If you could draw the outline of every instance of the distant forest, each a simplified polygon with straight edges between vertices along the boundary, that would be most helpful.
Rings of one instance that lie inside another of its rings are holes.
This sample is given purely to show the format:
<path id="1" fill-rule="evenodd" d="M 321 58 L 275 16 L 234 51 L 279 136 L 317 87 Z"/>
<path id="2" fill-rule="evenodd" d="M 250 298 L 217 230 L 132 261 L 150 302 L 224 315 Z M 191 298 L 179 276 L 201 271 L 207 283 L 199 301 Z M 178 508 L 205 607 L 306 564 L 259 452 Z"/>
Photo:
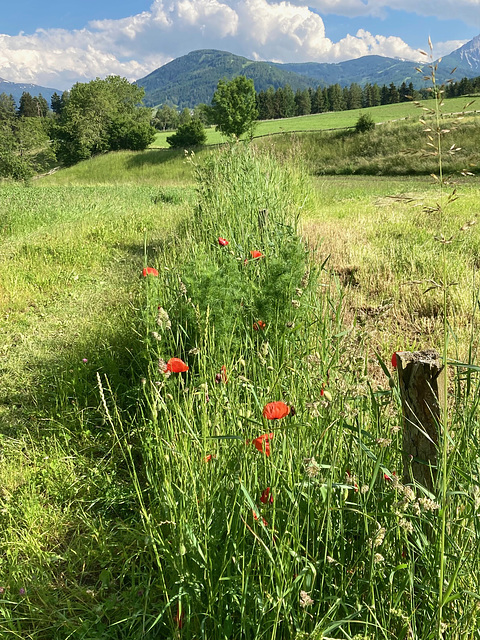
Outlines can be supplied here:
<path id="1" fill-rule="evenodd" d="M 294 92 L 289 85 L 276 89 L 270 88 L 257 94 L 258 120 L 265 120 L 335 111 L 365 108 L 414 100 L 431 98 L 433 93 L 428 89 L 415 90 L 412 83 L 407 84 L 404 82 L 398 87 L 394 84 L 380 86 L 368 83 L 362 88 L 359 84 L 355 83 L 343 88 L 338 84 L 334 84 L 327 87 L 310 88 Z M 480 92 L 480 76 L 472 79 L 464 78 L 458 82 L 447 84 L 444 88 L 444 98 L 475 94 Z"/>
<path id="2" fill-rule="evenodd" d="M 415 90 L 411 82 L 408 86 L 405 82 L 398 87 L 393 83 L 381 87 L 376 84 L 367 84 L 362 88 L 357 82 L 343 88 L 337 83 L 326 87 L 298 89 L 295 93 L 289 84 L 275 89 L 271 87 L 264 91 L 257 92 L 257 107 L 259 120 L 275 119 L 336 111 L 365 108 L 414 100 L 424 100 L 432 97 L 432 93 L 427 89 Z M 194 110 L 185 108 L 180 112 L 174 107 L 166 103 L 156 110 L 151 124 L 159 130 L 174 130 L 192 118 L 199 119 L 205 124 L 211 124 L 209 117 L 209 106 L 202 104 L 197 105 Z M 463 78 L 460 82 L 446 84 L 444 88 L 444 98 L 480 93 L 480 76 L 472 79 Z"/>

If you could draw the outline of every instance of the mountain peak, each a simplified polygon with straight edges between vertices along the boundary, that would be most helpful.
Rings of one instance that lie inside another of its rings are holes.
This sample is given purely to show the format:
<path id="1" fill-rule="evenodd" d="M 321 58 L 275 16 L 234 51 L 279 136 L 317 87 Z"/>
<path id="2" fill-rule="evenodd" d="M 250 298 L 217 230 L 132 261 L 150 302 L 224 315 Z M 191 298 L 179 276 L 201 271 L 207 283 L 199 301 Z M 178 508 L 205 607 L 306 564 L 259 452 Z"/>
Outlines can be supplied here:
<path id="1" fill-rule="evenodd" d="M 470 77 L 480 74 L 480 35 L 479 34 L 459 48 L 443 58 L 443 62 L 446 62 L 458 68 L 455 74 L 455 79 L 458 79 L 462 77 Z"/>

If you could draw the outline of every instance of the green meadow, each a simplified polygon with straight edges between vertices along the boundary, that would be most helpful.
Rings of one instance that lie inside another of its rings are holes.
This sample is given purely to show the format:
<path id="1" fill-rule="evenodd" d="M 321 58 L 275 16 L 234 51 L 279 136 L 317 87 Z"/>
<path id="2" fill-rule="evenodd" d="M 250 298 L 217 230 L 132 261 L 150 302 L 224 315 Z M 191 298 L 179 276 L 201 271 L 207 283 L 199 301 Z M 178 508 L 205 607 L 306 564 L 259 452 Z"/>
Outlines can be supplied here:
<path id="1" fill-rule="evenodd" d="M 283 640 L 480 639 L 479 526 L 480 447 L 478 356 L 478 272 L 480 253 L 477 123 L 472 115 L 449 134 L 461 150 L 452 154 L 448 136 L 441 157 L 460 175 L 443 186 L 433 179 L 439 159 L 424 153 L 413 105 L 394 105 L 408 110 L 408 120 L 382 126 L 367 134 L 328 132 L 276 136 L 187 154 L 164 149 L 103 155 L 25 184 L 0 184 L 0 638 L 25 640 L 256 639 Z M 443 348 L 448 341 L 448 418 L 443 417 L 431 487 L 416 483 L 402 457 L 403 423 L 398 376 L 391 364 L 392 352 Z M 353 126 L 358 113 L 323 114 L 351 119 Z"/>
<path id="2" fill-rule="evenodd" d="M 284 133 L 312 131 L 321 131 L 354 127 L 359 115 L 364 113 L 370 115 L 376 124 L 382 124 L 388 122 L 405 119 L 417 121 L 420 114 L 410 102 L 387 105 L 383 105 L 366 109 L 357 109 L 345 111 L 333 112 L 258 122 L 254 132 L 254 138 Z M 474 100 L 472 105 L 472 98 L 460 97 L 445 99 L 443 110 L 444 115 L 462 113 L 465 109 L 470 113 L 476 113 L 479 107 Z M 213 126 L 206 129 L 207 137 L 207 145 L 215 145 L 220 144 L 226 140 Z M 167 138 L 173 132 L 159 132 L 151 146 L 153 148 L 168 148 Z M 428 101 L 425 105 L 430 106 Z"/>

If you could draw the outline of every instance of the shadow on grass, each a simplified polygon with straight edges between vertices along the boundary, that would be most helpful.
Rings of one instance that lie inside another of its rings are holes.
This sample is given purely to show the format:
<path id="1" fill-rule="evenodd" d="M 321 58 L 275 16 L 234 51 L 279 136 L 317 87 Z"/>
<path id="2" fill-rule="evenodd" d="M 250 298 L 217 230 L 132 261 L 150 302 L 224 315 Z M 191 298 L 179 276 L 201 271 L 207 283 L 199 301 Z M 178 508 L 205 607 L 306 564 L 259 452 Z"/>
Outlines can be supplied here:
<path id="1" fill-rule="evenodd" d="M 146 165 L 160 165 L 171 162 L 176 162 L 179 158 L 183 158 L 185 155 L 183 150 L 175 149 L 151 149 L 143 152 L 139 152 L 131 156 L 127 163 L 127 167 L 131 169 L 137 168 Z"/>

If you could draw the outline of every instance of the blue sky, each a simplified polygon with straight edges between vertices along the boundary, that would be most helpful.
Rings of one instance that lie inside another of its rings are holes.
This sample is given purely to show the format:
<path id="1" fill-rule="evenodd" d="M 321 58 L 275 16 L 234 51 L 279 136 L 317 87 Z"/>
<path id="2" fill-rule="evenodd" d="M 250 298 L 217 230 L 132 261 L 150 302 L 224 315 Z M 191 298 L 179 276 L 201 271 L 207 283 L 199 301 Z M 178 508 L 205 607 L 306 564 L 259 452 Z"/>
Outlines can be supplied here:
<path id="1" fill-rule="evenodd" d="M 480 0 L 347 0 L 244 0 L 43 0 L 16 0 L 3 3 L 0 20 L 0 77 L 14 82 L 31 82 L 60 89 L 67 89 L 75 82 L 115 73 L 133 80 L 142 77 L 174 58 L 200 48 L 217 48 L 258 60 L 335 62 L 371 54 L 420 60 L 417 49 L 426 49 L 429 35 L 433 41 L 435 57 L 448 53 L 480 33 Z"/>

